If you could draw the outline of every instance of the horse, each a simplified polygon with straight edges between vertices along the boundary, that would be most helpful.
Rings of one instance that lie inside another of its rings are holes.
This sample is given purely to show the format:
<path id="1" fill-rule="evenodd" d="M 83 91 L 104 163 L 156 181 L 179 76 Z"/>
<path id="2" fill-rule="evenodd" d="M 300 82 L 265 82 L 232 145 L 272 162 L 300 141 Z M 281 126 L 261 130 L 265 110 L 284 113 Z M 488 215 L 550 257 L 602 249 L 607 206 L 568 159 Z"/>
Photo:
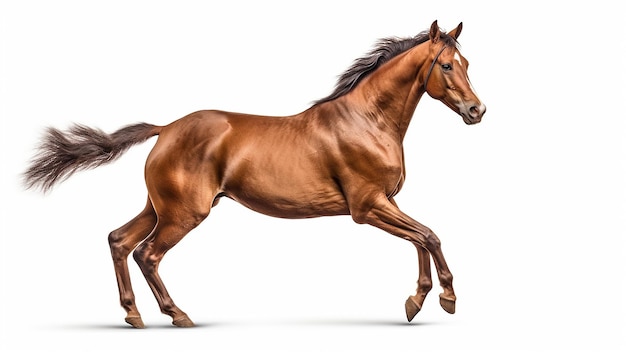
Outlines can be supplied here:
<path id="1" fill-rule="evenodd" d="M 449 107 L 469 125 L 479 123 L 487 109 L 475 93 L 467 75 L 468 61 L 461 53 L 457 39 L 462 31 L 462 23 L 447 33 L 434 21 L 429 29 L 409 38 L 390 37 L 379 40 L 372 50 L 356 60 L 339 78 L 333 92 L 328 96 L 312 103 L 311 107 L 296 115 L 276 117 L 208 110 L 194 112 L 164 126 L 142 123 L 129 125 L 109 134 L 98 129 L 76 124 L 64 131 L 48 127 L 23 177 L 26 188 L 37 188 L 45 192 L 77 171 L 96 167 L 114 160 L 131 147 L 159 136 L 145 163 L 145 180 L 148 196 L 145 207 L 134 219 L 107 235 L 119 291 L 120 303 L 126 313 L 125 322 L 136 328 L 145 328 L 137 307 L 129 275 L 127 260 L 131 252 L 155 297 L 162 313 L 170 316 L 175 327 L 192 327 L 195 323 L 173 301 L 158 273 L 159 264 L 166 253 L 204 220 L 224 196 L 260 213 L 281 218 L 307 218 L 348 214 L 357 224 L 369 224 L 412 243 L 417 248 L 419 272 L 416 292 L 405 301 L 406 317 L 410 323 L 419 311 L 432 286 L 430 261 L 432 256 L 442 290 L 439 303 L 447 313 L 454 314 L 456 298 L 452 283 L 453 278 L 441 249 L 441 242 L 433 231 L 401 211 L 393 197 L 402 189 L 406 174 L 403 139 L 418 103 L 425 93 Z"/>

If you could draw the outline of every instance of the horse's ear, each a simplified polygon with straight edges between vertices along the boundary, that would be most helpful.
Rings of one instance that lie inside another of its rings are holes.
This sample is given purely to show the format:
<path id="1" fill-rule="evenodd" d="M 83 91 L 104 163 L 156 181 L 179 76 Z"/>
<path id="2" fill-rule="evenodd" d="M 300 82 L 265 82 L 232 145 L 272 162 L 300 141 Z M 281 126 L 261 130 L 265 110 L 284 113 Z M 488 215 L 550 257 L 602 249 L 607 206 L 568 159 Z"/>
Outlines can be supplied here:
<path id="1" fill-rule="evenodd" d="M 449 35 L 455 39 L 459 39 L 458 38 L 462 30 L 463 25 L 461 21 L 457 27 L 449 32 L 448 31 L 448 35 Z"/>
<path id="2" fill-rule="evenodd" d="M 429 35 L 430 39 L 433 43 L 437 43 L 439 41 L 440 37 L 441 34 L 440 29 L 437 23 L 437 20 L 435 20 L 432 24 L 430 28 Z"/>

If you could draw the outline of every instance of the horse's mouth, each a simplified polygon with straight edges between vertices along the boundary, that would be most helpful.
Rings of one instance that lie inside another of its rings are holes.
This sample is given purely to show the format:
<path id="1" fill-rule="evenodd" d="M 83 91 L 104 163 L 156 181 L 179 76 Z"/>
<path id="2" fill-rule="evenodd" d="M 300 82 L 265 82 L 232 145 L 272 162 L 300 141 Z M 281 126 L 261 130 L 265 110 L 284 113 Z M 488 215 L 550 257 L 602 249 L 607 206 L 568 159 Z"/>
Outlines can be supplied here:
<path id="1" fill-rule="evenodd" d="M 472 118 L 467 115 L 462 113 L 461 116 L 466 125 L 473 125 L 481 122 L 482 116 L 480 117 L 476 117 Z"/>

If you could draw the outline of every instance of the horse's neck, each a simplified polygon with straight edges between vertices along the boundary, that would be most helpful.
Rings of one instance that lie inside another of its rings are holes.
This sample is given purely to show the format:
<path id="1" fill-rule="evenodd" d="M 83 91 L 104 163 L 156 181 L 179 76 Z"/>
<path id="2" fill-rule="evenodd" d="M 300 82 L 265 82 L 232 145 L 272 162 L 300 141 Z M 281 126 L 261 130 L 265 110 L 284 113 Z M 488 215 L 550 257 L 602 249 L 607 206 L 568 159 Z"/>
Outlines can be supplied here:
<path id="1" fill-rule="evenodd" d="M 355 106 L 359 107 L 365 116 L 397 131 L 400 138 L 403 138 L 407 130 L 418 103 L 424 93 L 423 85 L 420 76 L 427 59 L 427 49 L 417 47 L 394 58 L 363 80 L 346 99 L 353 102 Z"/>

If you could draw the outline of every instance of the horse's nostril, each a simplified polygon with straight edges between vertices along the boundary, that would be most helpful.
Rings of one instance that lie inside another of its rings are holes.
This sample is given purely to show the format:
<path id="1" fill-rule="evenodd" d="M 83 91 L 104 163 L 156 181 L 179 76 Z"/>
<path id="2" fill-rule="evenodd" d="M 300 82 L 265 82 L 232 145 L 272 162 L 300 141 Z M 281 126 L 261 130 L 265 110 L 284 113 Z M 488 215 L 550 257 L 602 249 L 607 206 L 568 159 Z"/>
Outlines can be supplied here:
<path id="1" fill-rule="evenodd" d="M 469 108 L 469 112 L 471 116 L 477 116 L 479 113 L 479 111 L 477 107 L 476 106 L 472 106 Z"/>

